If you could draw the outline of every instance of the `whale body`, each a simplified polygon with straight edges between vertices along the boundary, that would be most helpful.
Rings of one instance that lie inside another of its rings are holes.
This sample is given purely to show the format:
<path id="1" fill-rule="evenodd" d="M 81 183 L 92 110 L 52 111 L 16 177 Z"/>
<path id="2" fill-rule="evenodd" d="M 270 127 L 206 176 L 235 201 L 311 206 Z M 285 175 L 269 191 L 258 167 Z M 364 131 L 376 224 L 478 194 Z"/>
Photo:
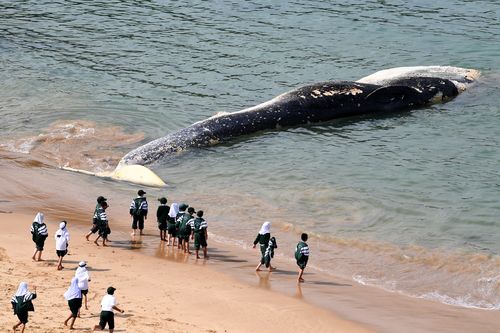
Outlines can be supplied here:
<path id="1" fill-rule="evenodd" d="M 407 110 L 449 100 L 466 90 L 470 84 L 477 80 L 480 74 L 478 70 L 447 66 L 419 66 L 417 67 L 402 67 L 380 71 L 356 81 L 334 81 L 317 83 L 297 88 L 256 106 L 232 113 L 221 113 L 150 142 L 127 153 L 120 161 L 115 172 L 128 165 L 147 165 L 167 156 L 194 147 L 205 147 L 228 141 L 234 138 L 264 130 L 294 126 L 365 114 L 374 114 Z M 131 174 L 128 178 L 131 182 L 135 175 Z"/>

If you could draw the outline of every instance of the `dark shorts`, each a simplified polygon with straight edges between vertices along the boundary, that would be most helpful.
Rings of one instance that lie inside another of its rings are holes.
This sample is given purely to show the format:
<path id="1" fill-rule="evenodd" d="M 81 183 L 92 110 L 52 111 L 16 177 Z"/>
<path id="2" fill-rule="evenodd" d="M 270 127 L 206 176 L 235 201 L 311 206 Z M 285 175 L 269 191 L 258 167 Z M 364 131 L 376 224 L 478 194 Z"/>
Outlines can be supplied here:
<path id="1" fill-rule="evenodd" d="M 92 228 L 89 230 L 93 233 L 91 234 L 95 234 L 98 230 L 99 232 L 99 226 L 97 224 L 93 224 Z"/>
<path id="2" fill-rule="evenodd" d="M 36 250 L 41 251 L 43 251 L 44 247 L 44 242 L 45 244 L 46 237 L 41 237 L 35 242 L 36 246 Z"/>
<path id="3" fill-rule="evenodd" d="M 80 309 L 82 305 L 82 298 L 73 298 L 75 299 L 68 300 L 68 305 L 71 311 L 73 319 L 74 318 L 76 318 Z"/>
<path id="4" fill-rule="evenodd" d="M 110 311 L 101 311 L 99 325 L 102 331 L 105 327 L 107 323 L 109 329 L 114 329 L 114 313 Z"/>
<path id="5" fill-rule="evenodd" d="M 201 246 L 202 247 L 207 247 L 207 242 L 204 233 L 195 233 L 194 236 L 194 241 L 195 249 L 199 250 Z"/>
<path id="6" fill-rule="evenodd" d="M 297 264 L 301 269 L 305 269 L 308 261 L 308 256 L 304 256 L 299 260 L 297 260 Z"/>
<path id="7" fill-rule="evenodd" d="M 64 257 L 67 253 L 69 251 L 65 250 L 56 250 L 56 253 L 58 257 Z"/>
<path id="8" fill-rule="evenodd" d="M 167 228 L 168 232 L 168 234 L 174 236 L 172 237 L 176 237 L 177 233 L 176 229 L 175 224 L 168 224 Z"/>
<path id="9" fill-rule="evenodd" d="M 140 230 L 144 229 L 144 216 L 133 216 L 132 229 L 136 229 L 139 228 Z"/>
<path id="10" fill-rule="evenodd" d="M 100 235 L 103 239 L 107 239 L 107 237 L 111 232 L 111 230 L 107 224 L 99 227 L 99 237 Z"/>
<path id="11" fill-rule="evenodd" d="M 24 324 L 26 324 L 28 321 L 28 311 L 23 311 L 19 313 L 17 313 L 17 316 L 20 322 Z"/>
<path id="12" fill-rule="evenodd" d="M 82 295 L 87 295 L 88 293 L 88 289 L 86 290 L 81 290 Z"/>
<path id="13" fill-rule="evenodd" d="M 167 230 L 167 224 L 166 222 L 164 223 L 158 223 L 158 226 L 159 230 Z"/>

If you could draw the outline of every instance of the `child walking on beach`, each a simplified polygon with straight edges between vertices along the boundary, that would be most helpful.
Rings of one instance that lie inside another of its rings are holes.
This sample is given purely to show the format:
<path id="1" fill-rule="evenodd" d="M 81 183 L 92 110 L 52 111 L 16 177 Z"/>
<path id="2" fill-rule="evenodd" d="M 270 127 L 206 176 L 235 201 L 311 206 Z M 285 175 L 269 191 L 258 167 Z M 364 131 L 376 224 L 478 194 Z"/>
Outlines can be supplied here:
<path id="1" fill-rule="evenodd" d="M 110 333 L 112 333 L 114 329 L 114 314 L 113 310 L 119 311 L 120 313 L 124 313 L 124 311 L 116 306 L 116 300 L 114 296 L 114 291 L 115 293 L 116 288 L 112 287 L 107 287 L 107 295 L 104 296 L 101 302 L 101 309 L 100 320 L 99 324 L 94 326 L 93 330 L 104 330 L 105 326 L 108 325 Z"/>
<path id="2" fill-rule="evenodd" d="M 48 230 L 46 225 L 44 222 L 44 213 L 38 212 L 32 224 L 31 229 L 32 239 L 35 244 L 35 251 L 32 257 L 33 261 L 42 261 L 41 256 L 44 248 L 44 244 L 46 239 L 48 235 Z"/>
<path id="3" fill-rule="evenodd" d="M 94 217 L 97 221 L 97 224 L 99 232 L 98 236 L 94 242 L 96 245 L 100 245 L 98 243 L 99 238 L 102 238 L 102 243 L 103 247 L 106 247 L 106 241 L 108 241 L 108 236 L 111 232 L 107 215 L 106 210 L 109 206 L 107 202 L 107 199 L 103 198 L 96 208 Z"/>
<path id="4" fill-rule="evenodd" d="M 99 225 L 98 212 L 97 212 L 99 208 L 103 202 L 107 201 L 107 199 L 106 198 L 102 196 L 98 196 L 97 199 L 97 203 L 94 212 L 93 217 L 93 221 L 92 226 L 90 230 L 85 236 L 86 240 L 89 241 L 89 237 L 93 234 L 97 233 L 99 230 Z"/>
<path id="5" fill-rule="evenodd" d="M 85 309 L 88 310 L 87 300 L 88 288 L 88 283 L 91 279 L 90 280 L 90 276 L 86 267 L 87 263 L 85 261 L 81 261 L 78 268 L 76 269 L 75 276 L 78 280 L 78 286 L 81 290 L 82 296 L 84 299 Z"/>
<path id="6" fill-rule="evenodd" d="M 255 270 L 260 271 L 261 264 L 262 265 L 266 263 L 266 251 L 269 245 L 271 238 L 270 232 L 271 222 L 267 221 L 262 225 L 256 238 L 253 243 L 253 248 L 255 248 L 257 243 L 259 243 L 260 247 L 261 255 L 261 259 L 258 265 Z M 276 268 L 270 265 L 270 257 L 269 259 L 269 265 L 266 265 L 266 266 L 270 272 Z"/>
<path id="7" fill-rule="evenodd" d="M 21 333 L 23 333 L 26 325 L 28 321 L 28 311 L 34 311 L 34 307 L 31 301 L 36 298 L 36 286 L 34 286 L 34 292 L 32 293 L 28 291 L 28 286 L 26 282 L 21 282 L 14 296 L 12 297 L 11 302 L 13 308 L 14 314 L 18 316 L 19 322 L 15 325 L 13 327 L 14 332 L 20 326 L 22 326 Z"/>
<path id="8" fill-rule="evenodd" d="M 63 322 L 66 327 L 71 319 L 71 322 L 69 328 L 74 329 L 73 325 L 74 325 L 76 319 L 79 314 L 79 311 L 82 305 L 82 296 L 80 288 L 78 286 L 78 277 L 73 277 L 71 281 L 70 287 L 68 289 L 64 294 L 65 299 L 68 301 L 68 305 L 70 309 L 71 313 L 69 317 Z"/>
<path id="9" fill-rule="evenodd" d="M 70 238 L 69 233 L 66 226 L 66 221 L 62 221 L 59 226 L 59 230 L 56 232 L 54 237 L 56 242 L 56 253 L 58 257 L 58 261 L 57 270 L 62 270 L 63 268 L 62 263 L 63 257 L 67 254 L 68 250 L 68 243 Z"/>
<path id="10" fill-rule="evenodd" d="M 307 243 L 305 242 L 308 240 L 308 236 L 306 233 L 302 233 L 301 237 L 301 241 L 297 244 L 295 253 L 295 257 L 297 264 L 299 267 L 298 282 L 301 283 L 305 281 L 302 277 L 303 273 L 308 261 L 309 255 L 309 248 Z"/>

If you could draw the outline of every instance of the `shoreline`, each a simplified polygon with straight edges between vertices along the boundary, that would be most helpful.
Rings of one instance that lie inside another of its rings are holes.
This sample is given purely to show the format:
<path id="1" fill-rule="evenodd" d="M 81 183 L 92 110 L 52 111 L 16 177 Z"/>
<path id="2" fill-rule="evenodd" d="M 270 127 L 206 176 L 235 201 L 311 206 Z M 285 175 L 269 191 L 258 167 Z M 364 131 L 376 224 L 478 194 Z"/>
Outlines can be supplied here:
<path id="1" fill-rule="evenodd" d="M 160 244 L 154 213 L 146 223 L 146 236 L 135 244 L 130 241 L 129 217 L 126 212 L 131 199 L 122 192 L 131 193 L 132 184 L 106 181 L 43 166 L 17 168 L 4 160 L 0 162 L 7 181 L 6 192 L 9 196 L 0 197 L 0 211 L 10 212 L 14 214 L 0 214 L 0 224 L 21 213 L 27 224 L 26 229 L 4 227 L 19 244 L 20 249 L 7 248 L 7 253 L 15 265 L 26 266 L 26 261 L 30 259 L 33 245 L 27 231 L 37 211 L 43 211 L 50 223 L 46 255 L 53 259 L 51 236 L 55 230 L 55 222 L 67 218 L 72 236 L 70 251 L 73 256 L 74 245 L 80 242 L 77 261 L 86 259 L 80 253 L 88 253 L 94 259 L 97 254 L 105 254 L 104 260 L 110 256 L 120 261 L 135 258 L 137 262 L 166 270 L 166 277 L 171 264 L 190 284 L 200 282 L 184 275 L 195 269 L 209 275 L 215 274 L 238 290 L 244 290 L 243 295 L 235 294 L 240 299 L 264 292 L 262 299 L 252 301 L 252 314 L 245 314 L 256 322 L 261 320 L 253 315 L 261 307 L 267 307 L 267 298 L 281 300 L 274 310 L 278 313 L 291 302 L 298 308 L 323 313 L 325 321 L 337 324 L 339 320 L 344 332 L 368 331 L 385 332 L 468 332 L 473 330 L 486 333 L 495 332 L 500 323 L 496 311 L 480 310 L 456 307 L 428 300 L 412 298 L 373 287 L 360 285 L 351 280 L 322 273 L 307 267 L 305 275 L 306 283 L 297 288 L 296 279 L 297 270 L 293 262 L 277 256 L 273 262 L 280 269 L 270 274 L 266 272 L 256 274 L 254 270 L 259 256 L 257 251 L 219 242 L 210 237 L 208 249 L 211 259 L 207 261 L 197 260 L 176 254 L 167 247 Z M 110 202 L 109 216 L 112 230 L 112 247 L 104 249 L 84 240 L 84 235 L 90 226 L 95 197 L 104 193 Z M 210 323 L 213 316 L 219 318 L 221 327 L 232 327 L 234 318 L 220 320 L 217 309 L 210 309 L 213 313 L 205 319 Z M 150 281 L 157 273 L 143 274 L 148 270 L 144 268 L 136 272 L 142 281 Z M 212 295 L 225 292 L 225 283 L 212 287 Z M 291 331 L 296 328 L 285 319 L 280 329 Z M 123 266 L 111 262 L 121 275 L 132 266 Z M 235 331 L 251 332 L 255 329 L 245 325 Z M 317 322 L 309 316 L 302 325 L 312 325 Z M 328 324 L 319 331 L 333 332 Z M 165 282 L 157 288 L 162 289 L 168 288 L 169 283 Z M 2 245 L 11 242 L 2 235 Z M 184 313 L 178 313 L 174 320 L 185 317 Z M 179 305 L 190 300 L 177 299 Z M 44 275 L 48 277 L 56 273 L 51 271 Z M 175 189 L 165 189 L 170 193 L 175 193 Z M 157 322 L 153 315 L 148 321 Z M 198 320 L 189 322 L 198 325 Z M 116 292 L 120 303 L 120 292 Z M 145 189 L 153 194 L 155 190 Z M 156 204 L 151 207 L 155 213 Z"/>
<path id="2" fill-rule="evenodd" d="M 38 298 L 34 301 L 36 312 L 31 312 L 27 332 L 67 332 L 62 322 L 69 311 L 62 295 L 66 289 L 79 261 L 86 260 L 92 278 L 89 289 L 89 311 L 82 309 L 82 318 L 78 318 L 75 324 L 76 330 L 87 331 L 98 322 L 100 300 L 107 286 L 112 285 L 117 288 L 116 295 L 120 308 L 125 309 L 125 314 L 115 314 L 116 331 L 165 332 L 252 332 L 263 323 L 269 330 L 295 332 L 314 330 L 324 332 L 339 332 L 368 333 L 372 331 L 338 317 L 328 311 L 280 294 L 269 292 L 243 284 L 227 274 L 198 265 L 188 265 L 172 261 L 163 266 L 158 258 L 146 256 L 135 251 L 127 251 L 114 245 L 107 248 L 98 247 L 84 240 L 81 228 L 67 224 L 71 235 L 69 253 L 63 262 L 65 268 L 61 271 L 56 270 L 52 236 L 58 222 L 48 220 L 49 237 L 46 242 L 41 262 L 33 262 L 30 257 L 33 245 L 25 228 L 31 225 L 31 215 L 17 213 L 0 214 L 0 224 L 5 231 L 0 237 L 2 245 L 0 250 L 2 298 L 8 300 L 20 281 L 27 281 L 30 287 L 37 285 Z M 16 321 L 9 304 L 4 301 L 0 323 L 2 327 L 11 327 Z"/>

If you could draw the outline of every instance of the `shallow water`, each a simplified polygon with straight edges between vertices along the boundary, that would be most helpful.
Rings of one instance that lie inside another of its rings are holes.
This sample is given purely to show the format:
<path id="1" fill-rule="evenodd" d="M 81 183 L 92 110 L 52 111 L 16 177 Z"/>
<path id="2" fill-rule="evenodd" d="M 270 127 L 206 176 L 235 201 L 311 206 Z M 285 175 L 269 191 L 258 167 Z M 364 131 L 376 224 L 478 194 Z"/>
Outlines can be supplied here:
<path id="1" fill-rule="evenodd" d="M 278 255 L 289 256 L 300 231 L 311 233 L 312 263 L 318 269 L 417 297 L 431 298 L 456 305 L 500 309 L 500 246 L 499 199 L 500 126 L 498 101 L 500 72 L 500 5 L 489 1 L 387 1 L 347 2 L 338 5 L 315 1 L 269 4 L 254 1 L 169 3 L 138 3 L 130 1 L 72 2 L 25 1 L 0 3 L 0 71 L 1 150 L 29 154 L 28 160 L 39 160 L 54 166 L 65 166 L 100 171 L 112 168 L 126 151 L 221 111 L 231 112 L 255 105 L 300 85 L 327 80 L 355 80 L 384 68 L 417 65 L 449 65 L 479 69 L 484 74 L 478 84 L 449 103 L 389 116 L 355 118 L 261 133 L 210 148 L 194 150 L 159 162 L 151 167 L 169 183 L 167 192 L 172 200 L 193 202 L 207 213 L 217 237 L 246 247 L 264 220 L 270 220 L 285 250 Z M 113 185 L 105 180 L 91 181 L 123 191 L 136 189 L 130 184 Z M 37 168 L 40 164 L 28 161 L 19 168 Z"/>

